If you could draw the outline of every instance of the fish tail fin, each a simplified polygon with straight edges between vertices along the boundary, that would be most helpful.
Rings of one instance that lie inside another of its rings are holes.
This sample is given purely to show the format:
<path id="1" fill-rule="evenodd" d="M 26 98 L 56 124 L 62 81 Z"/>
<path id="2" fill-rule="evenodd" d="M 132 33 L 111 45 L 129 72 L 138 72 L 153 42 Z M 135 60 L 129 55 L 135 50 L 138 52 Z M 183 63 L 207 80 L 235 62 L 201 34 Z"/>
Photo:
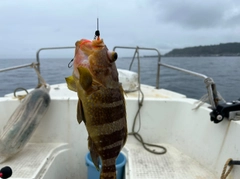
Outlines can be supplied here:
<path id="1" fill-rule="evenodd" d="M 102 168 L 100 176 L 100 179 L 116 179 L 116 166 L 115 164 L 111 165 L 104 165 L 104 161 L 102 167 Z"/>

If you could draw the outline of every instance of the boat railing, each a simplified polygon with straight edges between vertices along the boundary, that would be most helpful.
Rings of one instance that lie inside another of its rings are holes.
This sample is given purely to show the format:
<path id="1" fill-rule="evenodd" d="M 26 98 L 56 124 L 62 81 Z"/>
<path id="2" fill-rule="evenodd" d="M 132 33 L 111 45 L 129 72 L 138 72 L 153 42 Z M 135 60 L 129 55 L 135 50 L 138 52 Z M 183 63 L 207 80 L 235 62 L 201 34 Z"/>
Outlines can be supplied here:
<path id="1" fill-rule="evenodd" d="M 35 65 L 39 66 L 39 63 L 28 63 L 30 64 L 25 64 L 17 66 L 15 66 L 7 68 L 0 69 L 0 72 L 4 72 L 12 70 L 21 69 L 19 68 L 33 67 Z"/>
<path id="2" fill-rule="evenodd" d="M 135 58 L 137 58 L 138 62 L 138 79 L 140 79 L 140 64 L 139 66 L 140 58 L 139 51 L 142 50 L 154 51 L 158 54 L 156 55 L 157 61 L 157 67 L 156 84 L 156 88 L 159 89 L 160 87 L 160 67 L 163 66 L 170 69 L 175 70 L 198 77 L 204 79 L 204 82 L 207 88 L 209 102 L 214 110 L 218 104 L 219 98 L 218 99 L 218 94 L 216 88 L 216 86 L 212 78 L 210 78 L 207 76 L 203 74 L 188 70 L 174 66 L 166 64 L 161 62 L 161 54 L 158 49 L 154 48 L 149 48 L 141 47 L 135 46 L 137 47 L 119 46 L 115 46 L 113 49 L 114 52 L 117 48 L 120 49 L 126 49 L 135 50 L 132 60 L 130 65 L 129 70 L 131 70 L 131 67 Z"/>
<path id="3" fill-rule="evenodd" d="M 70 49 L 74 49 L 76 47 L 72 46 L 67 46 L 63 47 L 52 47 L 40 48 L 36 53 L 36 59 L 37 63 L 40 64 L 40 53 L 41 51 L 54 50 Z M 39 73 L 41 70 L 40 69 L 40 65 L 39 65 L 38 64 L 38 69 Z"/>
<path id="4" fill-rule="evenodd" d="M 162 66 L 175 70 L 185 73 L 204 79 L 204 82 L 206 85 L 208 93 L 209 101 L 213 109 L 215 109 L 218 103 L 218 97 L 215 84 L 212 79 L 212 78 L 207 77 L 206 75 L 195 72 L 181 68 L 166 64 L 162 63 L 161 60 L 161 55 L 158 49 L 154 48 L 137 47 L 117 46 L 116 45 L 113 49 L 114 52 L 117 49 L 126 49 L 135 50 L 129 69 L 130 70 L 135 59 L 137 58 L 138 62 L 138 77 L 140 80 L 140 69 L 141 71 L 140 64 L 140 57 L 139 52 L 140 50 L 155 51 L 157 54 L 157 65 L 156 86 L 155 86 L 158 90 L 160 87 L 160 67 Z M 3 72 L 16 69 L 28 67 L 33 67 L 33 65 L 37 66 L 37 68 L 40 74 L 40 51 L 53 50 L 72 49 L 76 48 L 72 46 L 67 46 L 65 47 L 53 47 L 41 48 L 37 51 L 36 56 L 36 63 L 33 63 L 16 66 L 8 68 L 0 69 L 0 72 Z M 39 83 L 40 79 L 38 79 Z"/>
<path id="5" fill-rule="evenodd" d="M 73 49 L 76 47 L 70 46 L 68 47 L 54 47 L 40 48 L 36 53 L 36 62 L 31 63 L 27 64 L 20 65 L 16 66 L 14 66 L 7 68 L 0 69 L 0 72 L 4 72 L 12 70 L 21 69 L 19 68 L 33 67 L 34 65 L 37 66 L 38 71 L 40 72 L 40 52 L 46 50 L 54 50 L 69 49 Z"/>

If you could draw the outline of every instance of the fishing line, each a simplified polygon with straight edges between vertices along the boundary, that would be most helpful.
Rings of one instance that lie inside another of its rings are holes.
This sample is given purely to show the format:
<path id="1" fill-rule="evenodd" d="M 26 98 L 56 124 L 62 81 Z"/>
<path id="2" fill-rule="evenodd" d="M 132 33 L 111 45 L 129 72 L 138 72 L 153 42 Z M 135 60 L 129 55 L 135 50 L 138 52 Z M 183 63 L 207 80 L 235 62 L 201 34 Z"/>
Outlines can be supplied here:
<path id="1" fill-rule="evenodd" d="M 96 15 L 98 19 L 99 15 L 99 5 L 98 0 L 96 0 L 96 4 L 97 12 L 96 10 L 97 13 Z"/>
<path id="2" fill-rule="evenodd" d="M 100 36 L 99 25 L 99 5 L 98 0 L 96 0 L 96 4 L 97 14 L 96 13 L 97 21 L 97 31 L 96 29 L 94 39 L 97 40 L 95 39 L 100 40 Z"/>

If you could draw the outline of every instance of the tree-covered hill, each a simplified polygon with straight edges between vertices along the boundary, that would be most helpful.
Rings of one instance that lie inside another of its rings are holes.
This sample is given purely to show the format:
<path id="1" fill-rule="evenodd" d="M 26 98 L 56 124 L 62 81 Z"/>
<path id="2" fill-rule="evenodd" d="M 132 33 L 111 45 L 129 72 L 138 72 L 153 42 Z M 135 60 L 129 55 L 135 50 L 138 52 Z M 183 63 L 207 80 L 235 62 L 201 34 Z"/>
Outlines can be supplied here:
<path id="1" fill-rule="evenodd" d="M 166 54 L 164 55 L 167 56 L 171 57 L 192 56 L 240 56 L 240 43 L 235 42 L 233 43 L 221 43 L 218 45 L 197 46 L 195 47 L 188 47 L 180 49 L 174 49 Z"/>

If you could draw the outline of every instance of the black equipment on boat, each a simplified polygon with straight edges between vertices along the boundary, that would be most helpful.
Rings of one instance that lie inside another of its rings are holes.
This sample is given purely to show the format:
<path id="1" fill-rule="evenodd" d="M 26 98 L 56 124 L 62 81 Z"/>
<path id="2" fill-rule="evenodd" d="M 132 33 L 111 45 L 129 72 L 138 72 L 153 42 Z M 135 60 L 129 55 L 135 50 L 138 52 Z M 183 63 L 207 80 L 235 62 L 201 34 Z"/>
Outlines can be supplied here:
<path id="1" fill-rule="evenodd" d="M 8 178 L 12 176 L 12 169 L 8 166 L 3 167 L 0 171 L 0 178 L 4 178 L 4 179 Z"/>
<path id="2" fill-rule="evenodd" d="M 236 120 L 236 117 L 240 115 L 240 98 L 239 100 L 230 102 L 222 103 L 223 104 L 218 104 L 214 110 L 210 113 L 211 121 L 215 122 L 213 123 L 218 123 L 222 121 L 225 117 L 226 118 L 230 120 Z"/>

